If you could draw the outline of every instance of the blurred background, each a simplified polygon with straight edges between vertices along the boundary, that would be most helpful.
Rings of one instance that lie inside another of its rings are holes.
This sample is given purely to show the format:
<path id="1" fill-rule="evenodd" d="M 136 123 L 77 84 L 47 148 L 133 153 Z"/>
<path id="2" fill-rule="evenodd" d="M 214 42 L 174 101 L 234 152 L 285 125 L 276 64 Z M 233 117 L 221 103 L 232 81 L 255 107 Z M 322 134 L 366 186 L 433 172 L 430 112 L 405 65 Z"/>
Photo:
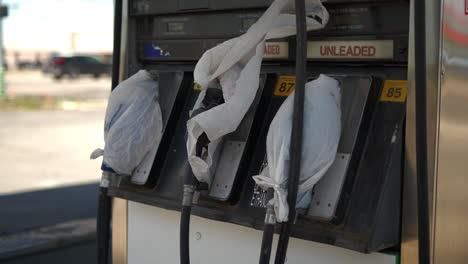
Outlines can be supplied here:
<path id="1" fill-rule="evenodd" d="M 98 181 L 100 177 L 100 161 L 89 161 L 89 155 L 95 148 L 103 147 L 103 121 L 111 84 L 110 80 L 112 57 L 113 0 L 0 0 L 2 17 L 0 35 L 1 58 L 0 79 L 0 263 L 95 263 L 95 224 Z"/>

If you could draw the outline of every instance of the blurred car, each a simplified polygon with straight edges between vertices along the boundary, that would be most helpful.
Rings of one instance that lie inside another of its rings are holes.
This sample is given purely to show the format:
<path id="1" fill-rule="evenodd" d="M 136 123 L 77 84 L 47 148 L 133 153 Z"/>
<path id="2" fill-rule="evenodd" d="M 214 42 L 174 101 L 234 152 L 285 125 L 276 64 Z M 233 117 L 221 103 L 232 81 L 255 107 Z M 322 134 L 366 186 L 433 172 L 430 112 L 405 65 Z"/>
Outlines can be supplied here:
<path id="1" fill-rule="evenodd" d="M 42 71 L 45 75 L 46 74 L 52 73 L 52 66 L 53 68 L 55 58 L 59 57 L 59 55 L 51 55 L 53 56 L 49 56 L 47 60 L 43 63 L 42 67 Z"/>
<path id="2" fill-rule="evenodd" d="M 19 70 L 33 69 L 35 68 L 35 64 L 33 62 L 29 61 L 18 61 L 16 64 L 16 68 Z"/>
<path id="3" fill-rule="evenodd" d="M 111 65 L 104 63 L 100 61 L 94 57 L 90 56 L 58 56 L 51 59 L 50 65 L 48 70 L 52 75 L 54 79 L 59 80 L 63 78 L 66 75 L 73 79 L 78 78 L 82 75 L 91 75 L 95 78 L 98 78 L 104 75 L 111 75 Z"/>

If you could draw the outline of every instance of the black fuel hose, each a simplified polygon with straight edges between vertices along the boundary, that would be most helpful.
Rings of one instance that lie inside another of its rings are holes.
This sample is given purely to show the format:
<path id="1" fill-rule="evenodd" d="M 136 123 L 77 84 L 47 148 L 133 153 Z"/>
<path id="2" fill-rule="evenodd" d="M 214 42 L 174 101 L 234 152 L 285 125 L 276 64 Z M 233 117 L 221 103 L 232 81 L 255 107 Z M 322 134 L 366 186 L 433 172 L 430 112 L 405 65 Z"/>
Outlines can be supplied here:
<path id="1" fill-rule="evenodd" d="M 294 223 L 296 216 L 296 205 L 298 189 L 298 185 L 301 167 L 303 132 L 304 101 L 305 93 L 305 87 L 307 64 L 307 38 L 306 19 L 305 0 L 295 0 L 296 20 L 296 28 L 297 32 L 296 39 L 296 87 L 294 95 L 294 101 L 292 127 L 290 150 L 290 164 L 288 182 L 288 194 L 287 199 L 289 207 L 288 221 L 281 224 L 281 229 L 275 259 L 275 264 L 284 264 L 286 259 L 291 227 Z"/>
<path id="2" fill-rule="evenodd" d="M 102 184 L 103 179 L 101 182 L 101 186 L 99 192 L 97 219 L 97 254 L 98 264 L 108 264 L 109 262 L 111 232 L 110 227 L 112 208 L 112 198 L 108 196 L 108 186 Z M 111 90 L 115 89 L 119 82 L 120 62 L 121 37 L 122 21 L 122 12 L 123 0 L 114 0 L 114 31 L 113 48 L 112 75 Z"/>
<path id="3" fill-rule="evenodd" d="M 180 230 L 179 251 L 180 249 L 180 264 L 190 264 L 190 248 L 189 244 L 190 232 L 190 227 L 191 207 L 194 194 L 195 191 L 207 189 L 207 184 L 198 182 L 198 181 L 193 174 L 189 163 L 187 160 L 186 167 L 186 171 L 184 181 L 184 188 L 181 211 Z M 200 108 L 193 111 L 191 118 L 192 118 L 199 114 L 225 102 L 224 101 L 222 90 L 215 88 L 208 88 L 202 101 Z M 202 133 L 197 140 L 196 147 L 196 156 L 201 157 L 207 148 L 210 141 L 205 133 Z"/>
<path id="4" fill-rule="evenodd" d="M 181 213 L 180 234 L 180 253 L 181 251 L 180 257 L 181 255 L 180 262 L 182 264 L 189 264 L 190 262 L 189 245 L 189 236 L 190 222 L 191 210 L 191 206 L 182 206 Z"/>
<path id="5" fill-rule="evenodd" d="M 265 224 L 263 231 L 262 243 L 261 246 L 260 259 L 259 264 L 269 264 L 270 262 L 271 253 L 273 236 L 274 234 L 275 224 Z"/>
<path id="6" fill-rule="evenodd" d="M 112 90 L 116 88 L 119 82 L 120 68 L 120 54 L 121 48 L 122 14 L 123 7 L 122 0 L 115 0 L 114 13 L 114 28 L 113 37 L 114 35 L 113 43 L 112 66 L 112 77 L 111 82 Z"/>
<path id="7" fill-rule="evenodd" d="M 264 224 L 262 242 L 261 247 L 259 264 L 268 264 L 270 263 L 272 244 L 274 233 L 276 222 L 274 209 L 273 204 L 269 202 L 273 195 L 273 189 L 268 189 L 267 194 L 266 201 L 267 199 L 267 205 Z"/>
<path id="8" fill-rule="evenodd" d="M 428 187 L 427 133 L 426 82 L 426 40 L 425 1 L 414 1 L 414 42 L 415 72 L 415 89 L 416 111 L 416 156 L 417 182 L 418 226 L 419 264 L 430 264 L 430 240 L 429 236 L 430 232 L 429 215 Z"/>
<path id="9" fill-rule="evenodd" d="M 180 258 L 180 264 L 190 264 L 189 240 L 190 234 L 190 228 L 191 206 L 194 192 L 196 188 L 195 183 L 189 184 L 184 184 L 184 195 L 182 203 L 181 213 L 180 228 L 180 238 L 179 242 Z M 191 169 L 189 164 L 187 164 L 188 170 L 187 177 L 194 178 L 192 174 Z M 188 179 L 188 181 L 193 181 L 193 179 Z"/>
<path id="10" fill-rule="evenodd" d="M 98 264 L 107 264 L 109 260 L 110 240 L 110 229 L 111 213 L 112 203 L 111 198 L 107 195 L 108 187 L 100 187 L 99 192 L 98 208 L 97 217 L 97 226 L 96 230 L 97 236 L 97 248 Z"/>

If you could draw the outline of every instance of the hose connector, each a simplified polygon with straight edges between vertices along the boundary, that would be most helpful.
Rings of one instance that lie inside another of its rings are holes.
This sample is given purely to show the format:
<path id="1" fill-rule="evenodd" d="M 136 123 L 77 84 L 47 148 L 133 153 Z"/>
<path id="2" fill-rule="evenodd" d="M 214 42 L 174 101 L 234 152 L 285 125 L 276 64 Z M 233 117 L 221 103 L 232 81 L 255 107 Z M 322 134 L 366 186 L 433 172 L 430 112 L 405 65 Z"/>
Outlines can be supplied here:
<path id="1" fill-rule="evenodd" d="M 274 208 L 274 206 L 270 201 L 267 205 L 265 217 L 265 224 L 275 225 L 276 223 L 276 218 Z"/>
<path id="2" fill-rule="evenodd" d="M 102 175 L 100 183 L 100 187 L 104 188 L 108 188 L 110 184 L 110 180 L 113 173 L 108 171 L 102 171 Z"/>
<path id="3" fill-rule="evenodd" d="M 182 206 L 191 206 L 193 200 L 193 196 L 196 189 L 197 188 L 193 185 L 184 184 L 184 189 L 182 202 Z"/>

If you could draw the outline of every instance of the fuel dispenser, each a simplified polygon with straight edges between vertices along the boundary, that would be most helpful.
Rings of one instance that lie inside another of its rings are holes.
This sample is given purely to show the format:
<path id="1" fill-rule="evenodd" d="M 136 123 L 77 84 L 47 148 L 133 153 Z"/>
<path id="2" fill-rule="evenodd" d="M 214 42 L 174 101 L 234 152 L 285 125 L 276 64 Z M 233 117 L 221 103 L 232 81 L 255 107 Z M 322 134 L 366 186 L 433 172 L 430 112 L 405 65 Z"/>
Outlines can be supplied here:
<path id="1" fill-rule="evenodd" d="M 293 237 L 367 253 L 388 249 L 399 245 L 405 111 L 409 13 L 409 3 L 405 1 L 388 1 L 330 0 L 324 3 L 331 17 L 325 29 L 308 33 L 307 52 L 308 63 L 306 77 L 310 82 L 323 73 L 339 81 L 341 89 L 342 130 L 336 159 L 321 181 L 313 188 L 311 207 L 298 213 L 291 231 Z M 228 39 L 244 33 L 261 15 L 271 2 L 267 0 L 212 1 L 193 1 L 133 0 L 128 2 L 127 74 L 130 75 L 144 68 L 158 78 L 160 90 L 160 102 L 164 126 L 162 139 L 151 171 L 137 172 L 150 174 L 147 181 L 137 183 L 126 180 L 110 183 L 109 195 L 140 203 L 178 211 L 183 197 L 184 180 L 191 171 L 187 159 L 186 143 L 187 123 L 200 92 L 192 77 L 195 63 L 206 50 Z M 212 185 L 197 192 L 191 214 L 206 218 L 262 230 L 268 193 L 253 182 L 252 176 L 260 173 L 266 162 L 266 136 L 271 122 L 282 103 L 295 90 L 295 37 L 266 41 L 259 88 L 254 101 L 237 129 L 223 138 L 217 158 Z"/>

